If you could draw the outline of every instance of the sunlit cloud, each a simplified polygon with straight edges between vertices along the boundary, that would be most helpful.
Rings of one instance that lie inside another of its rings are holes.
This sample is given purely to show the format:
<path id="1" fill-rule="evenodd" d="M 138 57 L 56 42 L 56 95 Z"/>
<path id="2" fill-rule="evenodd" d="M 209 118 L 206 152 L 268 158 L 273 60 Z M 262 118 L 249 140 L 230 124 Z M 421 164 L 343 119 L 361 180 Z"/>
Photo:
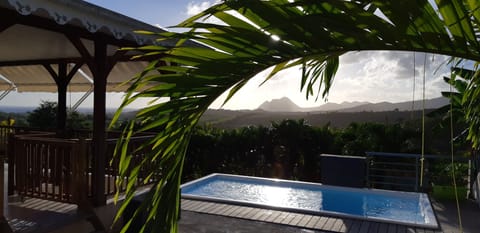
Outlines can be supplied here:
<path id="1" fill-rule="evenodd" d="M 413 101 L 413 97 L 417 101 L 423 99 L 423 70 L 425 66 L 425 98 L 435 98 L 441 96 L 441 91 L 448 90 L 448 85 L 443 82 L 442 77 L 449 74 L 449 67 L 445 62 L 449 57 L 436 55 L 432 60 L 432 55 L 428 55 L 425 61 L 423 53 L 415 53 L 415 67 L 413 52 L 371 51 L 348 53 L 340 58 L 340 66 L 328 96 L 328 101 L 337 103 L 359 101 L 366 101 L 374 103 L 383 102 L 396 102 Z M 300 92 L 301 70 L 295 67 L 278 74 L 259 88 L 259 85 L 265 78 L 268 71 L 259 74 L 248 83 L 223 107 L 227 109 L 255 109 L 265 101 L 281 98 L 285 96 L 289 98 L 298 105 L 302 107 L 311 107 L 320 105 L 326 102 L 321 97 L 316 101 L 314 96 L 306 100 L 305 93 Z M 226 95 L 219 99 L 211 106 L 215 108 L 220 107 Z M 415 86 L 414 83 L 414 73 L 415 75 Z"/>

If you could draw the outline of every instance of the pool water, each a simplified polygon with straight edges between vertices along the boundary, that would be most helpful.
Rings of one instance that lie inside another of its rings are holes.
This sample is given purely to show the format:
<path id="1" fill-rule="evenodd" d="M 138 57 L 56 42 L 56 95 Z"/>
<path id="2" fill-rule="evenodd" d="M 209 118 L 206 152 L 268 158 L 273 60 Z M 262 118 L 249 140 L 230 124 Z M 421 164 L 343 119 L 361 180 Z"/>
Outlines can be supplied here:
<path id="1" fill-rule="evenodd" d="M 222 174 L 213 174 L 206 177 L 182 185 L 182 197 L 186 198 L 244 204 L 256 206 L 267 206 L 308 213 L 319 213 L 396 223 L 432 228 L 438 227 L 428 196 L 422 193 L 401 192 L 340 187 L 311 183 L 230 175 Z"/>

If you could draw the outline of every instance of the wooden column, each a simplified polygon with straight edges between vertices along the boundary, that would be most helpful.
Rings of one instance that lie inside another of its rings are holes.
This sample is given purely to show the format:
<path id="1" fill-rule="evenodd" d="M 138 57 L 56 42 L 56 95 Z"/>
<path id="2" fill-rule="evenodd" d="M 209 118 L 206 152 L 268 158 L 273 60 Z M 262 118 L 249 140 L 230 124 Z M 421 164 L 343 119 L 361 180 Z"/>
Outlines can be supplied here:
<path id="1" fill-rule="evenodd" d="M 8 223 L 4 215 L 4 206 L 8 203 L 4 203 L 4 191 L 5 193 L 4 187 L 4 183 L 5 179 L 4 174 L 4 159 L 1 155 L 0 158 L 0 232 L 3 233 L 11 233 L 13 232 Z M 0 33 L 6 29 L 13 25 L 13 22 L 8 19 L 6 20 L 2 20 L 0 24 Z"/>
<path id="2" fill-rule="evenodd" d="M 65 63 L 60 63 L 58 66 L 58 77 L 56 80 L 58 93 L 57 98 L 57 130 L 61 131 L 65 130 L 66 126 L 67 112 L 66 104 L 67 94 L 67 89 L 68 83 L 66 79 L 67 77 L 67 64 Z"/>
<path id="3" fill-rule="evenodd" d="M 94 203 L 96 205 L 105 205 L 106 201 L 105 190 L 105 171 L 106 157 L 105 155 L 106 149 L 105 145 L 106 141 L 106 87 L 108 73 L 109 71 L 107 67 L 107 46 L 105 42 L 97 40 L 95 42 L 94 51 L 93 66 L 94 70 L 92 70 L 94 82 L 94 109 L 93 113 L 94 117 L 93 128 L 93 152 L 94 158 L 93 163 L 94 175 L 93 179 Z"/>
<path id="4" fill-rule="evenodd" d="M 66 34 L 67 38 L 71 41 L 81 55 L 85 60 L 93 76 L 94 84 L 94 109 L 93 113 L 94 117 L 93 128 L 93 136 L 92 140 L 93 144 L 93 159 L 92 164 L 93 172 L 92 176 L 93 200 L 93 204 L 98 206 L 106 204 L 105 187 L 106 141 L 106 88 L 108 75 L 116 63 L 116 61 L 124 55 L 127 51 L 118 51 L 111 57 L 107 56 L 107 42 L 101 38 L 96 38 L 94 41 L 94 55 L 92 56 L 82 42 L 77 36 L 70 34 Z"/>
<path id="5" fill-rule="evenodd" d="M 68 72 L 67 68 L 68 63 L 58 63 L 58 73 L 54 70 L 50 64 L 43 64 L 44 67 L 50 74 L 55 81 L 57 86 L 57 90 L 58 94 L 57 99 L 57 130 L 61 131 L 65 130 L 66 126 L 67 110 L 66 104 L 67 94 L 67 89 L 68 85 L 75 74 L 82 65 L 84 63 L 78 63 Z"/>

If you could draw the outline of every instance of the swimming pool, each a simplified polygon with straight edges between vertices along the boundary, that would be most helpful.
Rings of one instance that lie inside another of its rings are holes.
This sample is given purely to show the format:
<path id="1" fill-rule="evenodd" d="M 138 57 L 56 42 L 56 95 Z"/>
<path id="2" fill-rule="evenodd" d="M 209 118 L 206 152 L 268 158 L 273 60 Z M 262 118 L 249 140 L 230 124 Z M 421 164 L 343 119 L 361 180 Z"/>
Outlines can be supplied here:
<path id="1" fill-rule="evenodd" d="M 282 209 L 288 211 L 292 211 L 313 214 L 321 214 L 401 224 L 429 228 L 439 228 L 428 196 L 422 193 L 401 192 L 341 187 L 302 182 L 222 174 L 211 174 L 211 175 L 189 182 L 181 186 L 183 198 L 262 207 Z"/>

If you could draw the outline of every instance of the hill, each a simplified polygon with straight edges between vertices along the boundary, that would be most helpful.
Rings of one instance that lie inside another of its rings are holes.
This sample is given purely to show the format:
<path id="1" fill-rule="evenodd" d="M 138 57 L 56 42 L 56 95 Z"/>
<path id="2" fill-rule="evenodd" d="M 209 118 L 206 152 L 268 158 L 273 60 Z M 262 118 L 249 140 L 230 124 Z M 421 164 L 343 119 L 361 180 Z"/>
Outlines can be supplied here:
<path id="1" fill-rule="evenodd" d="M 354 122 L 373 122 L 390 124 L 403 122 L 412 119 L 421 119 L 421 111 L 393 111 L 375 112 L 371 111 L 367 112 L 318 112 L 314 113 L 296 112 L 270 112 L 258 110 L 250 111 L 211 110 L 211 109 L 204 114 L 200 120 L 200 124 L 207 124 L 219 128 L 229 129 L 257 125 L 269 126 L 273 122 L 278 122 L 285 119 L 291 119 L 296 120 L 301 119 L 305 119 L 307 123 L 313 126 L 323 126 L 329 123 L 332 127 L 341 128 L 345 127 Z M 427 110 L 429 113 L 431 110 Z"/>
<path id="2" fill-rule="evenodd" d="M 317 107 L 307 108 L 302 108 L 298 106 L 286 97 L 264 102 L 257 109 L 270 112 L 329 112 L 333 111 L 346 112 L 356 112 L 371 111 L 375 112 L 390 111 L 412 111 L 412 103 L 414 106 L 413 110 L 420 110 L 423 108 L 423 104 L 421 100 L 417 100 L 413 103 L 410 101 L 396 103 L 384 102 L 377 103 L 361 102 L 344 102 L 339 104 L 337 103 L 326 103 Z M 437 98 L 425 100 L 425 109 L 436 109 L 449 103 L 448 99 L 443 97 L 439 97 Z"/>

